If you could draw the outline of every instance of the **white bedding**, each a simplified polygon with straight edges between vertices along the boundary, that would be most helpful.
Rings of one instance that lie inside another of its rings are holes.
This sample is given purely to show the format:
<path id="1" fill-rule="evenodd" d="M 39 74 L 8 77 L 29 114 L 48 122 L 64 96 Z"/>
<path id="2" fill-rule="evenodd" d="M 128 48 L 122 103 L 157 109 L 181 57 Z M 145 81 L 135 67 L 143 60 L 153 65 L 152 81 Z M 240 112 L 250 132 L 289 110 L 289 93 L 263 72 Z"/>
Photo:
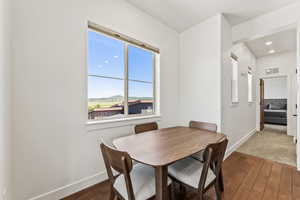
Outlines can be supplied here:
<path id="1" fill-rule="evenodd" d="M 264 112 L 285 112 L 286 114 L 287 110 L 274 110 L 268 109 L 264 109 Z"/>

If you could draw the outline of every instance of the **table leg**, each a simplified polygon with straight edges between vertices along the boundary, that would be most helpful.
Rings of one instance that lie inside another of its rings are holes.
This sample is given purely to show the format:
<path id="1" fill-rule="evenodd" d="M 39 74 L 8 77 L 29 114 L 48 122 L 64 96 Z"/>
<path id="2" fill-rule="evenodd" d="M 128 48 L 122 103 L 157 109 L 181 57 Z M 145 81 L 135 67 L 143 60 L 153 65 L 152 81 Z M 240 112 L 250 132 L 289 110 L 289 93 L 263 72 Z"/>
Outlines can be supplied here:
<path id="1" fill-rule="evenodd" d="M 155 170 L 156 188 L 156 200 L 167 200 L 168 189 L 167 187 L 168 175 L 167 166 L 159 166 L 161 167 L 156 167 Z"/>
<path id="2" fill-rule="evenodd" d="M 224 182 L 223 177 L 222 166 L 220 170 L 219 180 L 220 188 L 223 193 L 224 191 Z"/>

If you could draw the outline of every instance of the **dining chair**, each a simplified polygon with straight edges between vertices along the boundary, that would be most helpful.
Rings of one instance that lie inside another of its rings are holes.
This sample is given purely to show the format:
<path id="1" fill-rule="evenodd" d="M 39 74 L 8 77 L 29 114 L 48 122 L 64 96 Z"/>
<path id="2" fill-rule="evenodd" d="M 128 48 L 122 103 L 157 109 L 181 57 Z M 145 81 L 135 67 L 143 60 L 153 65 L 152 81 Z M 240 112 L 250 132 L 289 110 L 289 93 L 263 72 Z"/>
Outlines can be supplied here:
<path id="1" fill-rule="evenodd" d="M 100 140 L 100 142 L 106 146 L 107 146 L 113 149 L 116 149 L 112 142 L 112 140 L 107 138 L 108 137 L 102 137 Z M 111 167 L 112 174 L 115 178 L 116 177 L 120 175 L 120 173 L 112 168 Z"/>
<path id="2" fill-rule="evenodd" d="M 204 162 L 199 161 L 190 157 L 188 157 L 176 162 L 168 167 L 169 176 L 173 179 L 174 182 L 178 182 L 182 185 L 187 186 L 197 191 L 197 196 L 199 200 L 204 200 L 204 194 L 210 187 L 214 186 L 218 200 L 222 199 L 220 184 L 220 171 L 224 157 L 224 156 L 228 142 L 227 138 L 219 143 L 211 144 L 207 146 L 203 154 Z"/>
<path id="3" fill-rule="evenodd" d="M 109 179 L 111 192 L 109 200 L 112 200 L 116 198 L 124 200 L 145 200 L 150 198 L 155 195 L 155 172 L 153 167 L 141 164 L 132 165 L 132 160 L 128 153 L 117 150 L 105 145 L 106 144 L 101 143 L 100 147 L 101 147 L 102 154 L 106 168 Z M 121 175 L 114 177 L 111 169 L 118 171 Z M 168 185 L 171 191 L 171 184 L 172 182 L 170 178 L 168 178 Z"/>
<path id="4" fill-rule="evenodd" d="M 217 132 L 217 125 L 213 123 L 204 122 L 196 121 L 190 121 L 189 123 L 189 127 L 191 128 L 195 128 L 199 129 L 206 130 L 214 132 Z"/>
<path id="5" fill-rule="evenodd" d="M 156 130 L 158 129 L 158 124 L 156 122 L 153 122 L 149 123 L 139 124 L 134 127 L 135 134 L 137 134 L 149 131 Z"/>
<path id="6" fill-rule="evenodd" d="M 194 121 L 190 121 L 189 123 L 189 127 L 192 128 L 203 130 L 214 132 L 217 132 L 217 125 L 213 123 L 204 122 Z M 202 151 L 198 152 L 192 155 L 192 157 L 200 161 L 203 161 L 203 152 L 205 151 Z"/>
<path id="7" fill-rule="evenodd" d="M 213 132 L 217 132 L 217 125 L 213 123 L 204 122 L 194 121 L 190 121 L 189 123 L 189 127 L 192 128 L 200 129 L 201 130 L 205 130 Z M 202 162 L 203 162 L 203 155 L 204 151 L 200 151 L 192 155 L 193 158 L 198 160 Z M 220 173 L 220 185 L 221 191 L 224 191 L 224 188 L 223 173 L 221 168 Z"/>
<path id="8" fill-rule="evenodd" d="M 216 124 L 206 122 L 190 121 L 189 126 L 190 128 L 194 128 L 208 131 L 215 132 L 213 133 L 217 132 L 217 128 L 218 129 Z M 202 151 L 198 152 L 192 155 L 192 157 L 200 161 L 203 161 L 203 152 L 205 151 Z"/>
<path id="9" fill-rule="evenodd" d="M 116 149 L 116 148 L 113 143 L 113 140 L 119 138 L 131 135 L 132 133 L 125 132 L 121 132 L 119 133 L 113 133 L 115 134 L 107 133 L 103 134 L 100 139 L 100 143 L 102 143 L 111 148 Z M 112 168 L 112 172 L 114 176 L 118 176 L 119 174 L 120 173 Z M 136 164 L 135 161 L 134 164 Z"/>

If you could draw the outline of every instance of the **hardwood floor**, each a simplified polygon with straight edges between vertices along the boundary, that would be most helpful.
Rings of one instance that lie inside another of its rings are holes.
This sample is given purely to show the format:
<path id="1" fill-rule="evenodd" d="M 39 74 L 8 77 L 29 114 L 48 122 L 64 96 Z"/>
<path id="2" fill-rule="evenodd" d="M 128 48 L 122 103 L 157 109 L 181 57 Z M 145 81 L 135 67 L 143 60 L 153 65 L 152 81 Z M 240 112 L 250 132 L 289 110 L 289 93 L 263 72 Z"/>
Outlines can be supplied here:
<path id="1" fill-rule="evenodd" d="M 300 172 L 296 171 L 296 168 L 288 165 L 282 164 L 256 157 L 236 152 L 234 152 L 231 156 L 226 159 L 223 166 L 223 170 L 225 186 L 225 191 L 223 195 L 223 199 L 228 200 L 300 200 Z M 109 188 L 107 182 L 103 182 L 65 198 L 62 200 L 108 200 Z M 195 193 L 188 191 L 185 198 L 176 191 L 176 199 L 181 200 L 189 200 L 195 198 Z M 216 199 L 213 189 L 207 192 L 206 196 L 208 200 Z"/>

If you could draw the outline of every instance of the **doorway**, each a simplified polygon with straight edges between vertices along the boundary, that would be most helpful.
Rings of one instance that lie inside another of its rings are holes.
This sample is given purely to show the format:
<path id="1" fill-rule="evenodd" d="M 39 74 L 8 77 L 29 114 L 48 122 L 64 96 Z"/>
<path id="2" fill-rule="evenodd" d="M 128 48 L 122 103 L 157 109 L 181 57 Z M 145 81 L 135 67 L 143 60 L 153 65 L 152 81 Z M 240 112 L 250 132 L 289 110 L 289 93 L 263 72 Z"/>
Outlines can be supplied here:
<path id="1" fill-rule="evenodd" d="M 238 149 L 238 151 L 249 154 L 294 166 L 297 166 L 296 148 L 295 139 L 297 135 L 297 77 L 296 73 L 297 63 L 297 29 L 294 27 L 278 32 L 266 35 L 259 38 L 254 38 L 244 42 L 249 49 L 256 57 L 256 81 L 257 85 L 256 89 L 257 127 L 257 133 L 255 134 Z"/>
<path id="2" fill-rule="evenodd" d="M 260 131 L 263 131 L 266 125 L 273 125 L 273 127 L 280 126 L 286 127 L 280 129 L 287 129 L 288 123 L 290 123 L 291 119 L 288 120 L 288 111 L 289 103 L 291 103 L 291 99 L 289 98 L 288 93 L 291 92 L 288 88 L 288 82 L 287 76 L 282 76 L 280 77 L 275 77 L 261 78 L 260 81 Z"/>

